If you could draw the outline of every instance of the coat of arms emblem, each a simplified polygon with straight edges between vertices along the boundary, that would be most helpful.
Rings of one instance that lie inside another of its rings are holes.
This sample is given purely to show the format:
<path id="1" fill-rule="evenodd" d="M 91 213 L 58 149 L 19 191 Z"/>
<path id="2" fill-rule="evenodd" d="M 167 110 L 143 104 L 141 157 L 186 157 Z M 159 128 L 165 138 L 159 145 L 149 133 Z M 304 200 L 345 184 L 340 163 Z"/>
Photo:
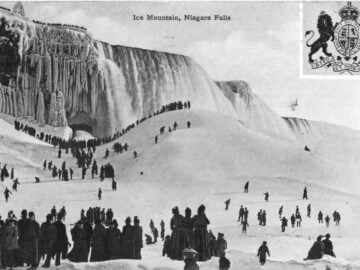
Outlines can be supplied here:
<path id="1" fill-rule="evenodd" d="M 334 72 L 348 72 L 351 74 L 354 72 L 360 72 L 360 63 L 356 60 L 358 59 L 357 54 L 360 50 L 360 25 L 357 20 L 359 16 L 359 9 L 352 5 L 349 1 L 347 5 L 340 9 L 339 14 L 341 21 L 333 24 L 331 16 L 324 11 L 321 11 L 318 17 L 317 26 L 319 34 L 318 39 L 310 43 L 315 34 L 314 31 L 306 31 L 304 36 L 308 37 L 305 46 L 310 47 L 310 51 L 308 55 L 308 60 L 312 69 L 327 68 L 333 67 L 332 68 Z M 333 47 L 337 52 L 330 52 L 328 42 L 333 42 Z M 315 54 L 320 55 L 318 59 L 313 58 Z M 336 59 L 334 53 L 338 54 Z M 317 53 L 321 50 L 322 54 Z"/>

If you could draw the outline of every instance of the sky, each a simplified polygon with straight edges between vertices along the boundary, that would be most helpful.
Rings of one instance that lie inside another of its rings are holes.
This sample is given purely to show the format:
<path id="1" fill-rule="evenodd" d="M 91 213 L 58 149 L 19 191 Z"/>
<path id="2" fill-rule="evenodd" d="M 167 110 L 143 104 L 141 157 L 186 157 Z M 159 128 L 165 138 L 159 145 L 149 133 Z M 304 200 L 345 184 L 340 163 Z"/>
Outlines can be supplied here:
<path id="1" fill-rule="evenodd" d="M 300 78 L 300 51 L 302 44 L 300 6 L 298 2 L 30 2 L 23 2 L 27 17 L 47 22 L 57 22 L 81 25 L 86 26 L 94 38 L 114 44 L 151 49 L 187 55 L 199 63 L 214 80 L 243 80 L 248 82 L 254 92 L 258 95 L 274 110 L 283 116 L 294 116 L 323 121 L 360 129 L 360 91 L 359 80 Z M 181 17 L 188 14 L 198 16 L 227 15 L 232 18 L 228 21 L 147 21 L 135 21 L 133 15 L 148 15 L 177 15 Z M 320 10 L 329 8 L 336 10 L 347 2 L 330 3 L 326 2 L 316 5 Z M 15 2 L 2 2 L 0 5 L 11 8 Z M 299 102 L 294 112 L 290 106 L 295 100 Z M 304 3 L 304 10 L 308 10 L 311 3 Z M 311 30 L 316 30 L 316 17 Z M 338 18 L 333 17 L 334 22 Z"/>

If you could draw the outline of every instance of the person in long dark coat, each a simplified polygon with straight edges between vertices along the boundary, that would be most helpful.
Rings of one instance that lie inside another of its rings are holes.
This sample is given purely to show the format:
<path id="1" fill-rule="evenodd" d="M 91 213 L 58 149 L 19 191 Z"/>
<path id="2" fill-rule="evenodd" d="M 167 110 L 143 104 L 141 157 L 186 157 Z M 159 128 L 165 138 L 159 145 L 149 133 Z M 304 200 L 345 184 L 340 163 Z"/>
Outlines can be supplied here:
<path id="1" fill-rule="evenodd" d="M 333 257 L 336 257 L 333 250 L 333 245 L 331 240 L 330 239 L 330 234 L 327 233 L 325 236 L 325 238 L 322 242 L 324 245 L 324 254 L 329 255 Z"/>
<path id="2" fill-rule="evenodd" d="M 308 199 L 308 195 L 306 194 L 308 194 L 307 189 L 305 186 L 303 193 L 303 199 L 307 199 L 306 200 Z"/>
<path id="3" fill-rule="evenodd" d="M 171 239 L 170 258 L 174 260 L 182 260 L 182 252 L 186 247 L 188 243 L 187 242 L 187 237 L 186 232 L 183 226 L 184 217 L 183 216 L 179 214 L 179 210 L 177 206 L 172 209 L 173 215 L 172 219 L 171 217 L 170 225 L 171 231 L 172 229 Z"/>
<path id="4" fill-rule="evenodd" d="M 56 241 L 56 229 L 55 225 L 51 223 L 52 219 L 52 215 L 48 214 L 46 217 L 46 222 L 42 223 L 40 229 L 40 240 L 41 254 L 45 256 L 46 255 L 45 263 L 42 267 L 46 268 L 50 267 L 50 262 L 52 255 L 54 245 Z"/>
<path id="5" fill-rule="evenodd" d="M 185 216 L 183 222 L 183 226 L 185 230 L 187 238 L 186 237 L 187 243 L 187 247 L 193 247 L 194 245 L 194 240 L 193 231 L 194 227 L 193 224 L 193 220 L 191 216 L 191 210 L 190 208 L 186 208 L 185 211 Z"/>
<path id="6" fill-rule="evenodd" d="M 310 249 L 308 253 L 307 259 L 306 257 L 304 260 L 318 259 L 321 259 L 324 253 L 325 246 L 324 245 L 321 240 L 322 236 L 318 236 L 317 239 L 317 240 Z"/>
<path id="7" fill-rule="evenodd" d="M 118 230 L 118 225 L 116 220 L 114 220 L 109 223 L 109 228 L 107 229 L 106 246 L 106 258 L 110 260 L 119 259 L 121 258 L 121 233 L 119 229 Z"/>
<path id="8" fill-rule="evenodd" d="M 88 254 L 88 250 L 86 244 L 85 231 L 84 233 L 83 225 L 81 221 L 79 221 L 71 231 L 72 238 L 73 242 L 73 247 L 71 251 L 67 256 L 68 259 L 73 262 L 87 262 Z"/>
<path id="9" fill-rule="evenodd" d="M 211 258 L 210 254 L 209 243 L 207 227 L 210 223 L 208 219 L 205 214 L 205 207 L 206 206 L 202 205 L 198 208 L 198 214 L 193 217 L 194 227 L 195 228 L 194 233 L 194 245 L 195 249 L 198 253 L 199 257 L 199 261 L 205 261 L 210 259 Z"/>
<path id="10" fill-rule="evenodd" d="M 160 225 L 160 229 L 161 227 L 160 231 L 161 229 L 160 234 L 161 238 L 164 242 L 165 232 L 165 224 L 163 220 L 161 220 Z"/>
<path id="11" fill-rule="evenodd" d="M 270 256 L 270 254 L 269 250 L 267 246 L 267 242 L 265 240 L 262 245 L 259 247 L 257 255 L 259 257 L 259 261 L 261 265 L 264 265 L 266 262 L 266 255 Z"/>
<path id="12" fill-rule="evenodd" d="M 18 229 L 15 223 L 15 220 L 11 219 L 7 219 L 5 224 L 4 241 L 3 247 L 4 251 L 4 265 L 5 267 L 9 267 L 11 270 L 14 265 L 15 251 L 17 248 L 18 250 L 18 239 L 17 241 L 18 235 Z"/>
<path id="13" fill-rule="evenodd" d="M 143 241 L 142 234 L 143 230 L 141 226 L 140 225 L 140 221 L 135 215 L 134 219 L 133 234 L 134 252 L 134 259 L 141 259 L 141 250 L 143 246 Z"/>
<path id="14" fill-rule="evenodd" d="M 123 240 L 122 251 L 122 258 L 128 259 L 132 259 L 135 257 L 134 252 L 133 231 L 133 227 L 131 224 L 131 218 L 129 217 L 127 217 L 125 221 L 125 226 L 123 226 L 122 235 Z"/>
<path id="15" fill-rule="evenodd" d="M 62 258 L 66 258 L 65 257 L 67 253 L 69 241 L 68 240 L 66 232 L 66 226 L 62 223 L 62 219 L 63 217 L 61 213 L 58 213 L 57 217 L 57 221 L 54 224 L 56 228 L 56 241 L 54 245 L 54 251 L 56 255 L 55 260 L 55 264 L 56 266 L 60 265 L 60 257 L 62 254 Z"/>
<path id="16" fill-rule="evenodd" d="M 27 216 L 27 210 L 25 209 L 23 209 L 21 213 L 21 218 L 18 222 L 17 224 L 18 230 L 18 237 L 19 235 L 18 241 L 20 258 L 18 258 L 18 265 L 23 266 L 24 261 L 25 263 L 25 258 L 26 252 L 24 246 L 25 238 L 24 240 L 26 233 L 27 233 L 30 221 Z"/>
<path id="17" fill-rule="evenodd" d="M 90 260 L 92 262 L 104 261 L 105 259 L 105 253 L 106 239 L 107 233 L 105 227 L 101 224 L 100 220 L 95 220 L 95 225 L 92 238 L 91 243 L 92 250 Z"/>
<path id="18" fill-rule="evenodd" d="M 30 263 L 31 268 L 29 269 L 36 269 L 39 259 L 39 255 L 38 250 L 39 246 L 38 244 L 40 236 L 40 227 L 39 223 L 35 220 L 35 215 L 33 212 L 29 212 L 29 222 L 25 224 L 24 230 L 24 234 L 22 234 L 23 239 L 24 243 L 23 244 L 25 252 L 25 262 L 29 265 Z"/>

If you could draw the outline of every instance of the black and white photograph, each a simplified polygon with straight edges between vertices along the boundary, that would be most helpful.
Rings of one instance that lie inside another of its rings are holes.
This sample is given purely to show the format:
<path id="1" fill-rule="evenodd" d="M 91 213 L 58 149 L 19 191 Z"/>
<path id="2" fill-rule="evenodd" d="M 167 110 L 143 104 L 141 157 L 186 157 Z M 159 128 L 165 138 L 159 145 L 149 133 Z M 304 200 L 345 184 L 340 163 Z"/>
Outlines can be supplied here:
<path id="1" fill-rule="evenodd" d="M 360 270 L 360 253 L 357 249 L 360 238 L 360 55 L 360 2 L 321 1 L 0 1 L 0 269 L 120 270 Z"/>

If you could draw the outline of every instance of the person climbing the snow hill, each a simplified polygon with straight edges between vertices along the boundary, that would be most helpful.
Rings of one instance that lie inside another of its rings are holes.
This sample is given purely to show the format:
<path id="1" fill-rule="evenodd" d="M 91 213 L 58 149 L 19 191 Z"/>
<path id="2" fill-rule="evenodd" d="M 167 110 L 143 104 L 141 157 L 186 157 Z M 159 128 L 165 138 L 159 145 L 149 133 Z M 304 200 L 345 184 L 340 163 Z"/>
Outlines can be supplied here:
<path id="1" fill-rule="evenodd" d="M 283 211 L 283 207 L 282 205 L 279 209 L 279 218 L 281 218 Z"/>
<path id="2" fill-rule="evenodd" d="M 12 194 L 10 190 L 6 187 L 5 192 L 4 190 L 4 194 L 6 202 L 8 202 L 8 201 L 10 194 Z"/>
<path id="3" fill-rule="evenodd" d="M 249 181 L 247 181 L 244 186 L 244 193 L 248 193 L 249 185 Z"/>
<path id="4" fill-rule="evenodd" d="M 242 234 L 246 234 L 247 232 L 247 227 L 249 227 L 249 225 L 247 221 L 245 220 L 241 223 L 242 225 Z"/>
<path id="5" fill-rule="evenodd" d="M 112 180 L 112 191 L 116 191 L 117 189 L 117 182 L 114 180 Z"/>
<path id="6" fill-rule="evenodd" d="M 191 124 L 191 122 L 189 121 L 187 121 L 187 128 L 190 128 Z"/>
<path id="7" fill-rule="evenodd" d="M 296 227 L 301 227 L 302 218 L 299 212 L 296 216 Z"/>
<path id="8" fill-rule="evenodd" d="M 158 142 L 158 136 L 156 134 L 155 139 L 155 144 L 159 143 Z"/>
<path id="9" fill-rule="evenodd" d="M 326 226 L 327 227 L 329 227 L 330 218 L 328 214 L 325 218 Z"/>
<path id="10" fill-rule="evenodd" d="M 267 242 L 265 240 L 262 245 L 259 247 L 257 255 L 259 257 L 259 261 L 261 265 L 264 265 L 266 262 L 266 255 L 270 256 L 270 254 L 269 250 L 267 246 Z"/>
<path id="11" fill-rule="evenodd" d="M 306 200 L 308 199 L 308 195 L 306 194 L 308 194 L 307 189 L 307 187 L 305 187 L 303 193 L 303 199 L 307 199 Z"/>
<path id="12" fill-rule="evenodd" d="M 225 201 L 225 206 L 226 204 L 225 209 L 225 210 L 229 210 L 228 209 L 230 203 L 230 199 L 229 199 Z"/>
<path id="13" fill-rule="evenodd" d="M 102 191 L 100 187 L 98 190 L 98 199 L 101 200 L 102 195 Z"/>
<path id="14" fill-rule="evenodd" d="M 244 209 L 242 205 L 241 206 L 239 211 L 238 222 L 242 222 L 243 221 L 244 213 Z"/>
<path id="15" fill-rule="evenodd" d="M 173 131 L 176 131 L 178 125 L 176 121 L 175 121 L 173 125 Z"/>
<path id="16" fill-rule="evenodd" d="M 307 207 L 307 215 L 310 219 L 311 213 L 311 207 L 310 203 Z"/>
<path id="17" fill-rule="evenodd" d="M 266 212 L 264 209 L 262 213 L 261 220 L 262 224 L 260 225 L 265 226 L 266 226 L 266 220 L 267 222 L 266 217 Z"/>
<path id="18" fill-rule="evenodd" d="M 137 152 L 135 150 L 133 153 L 133 157 L 136 158 L 137 158 Z"/>
<path id="19" fill-rule="evenodd" d="M 247 221 L 248 219 L 249 212 L 247 208 L 245 206 L 244 213 L 244 221 Z"/>
<path id="20" fill-rule="evenodd" d="M 13 186 L 12 187 L 13 191 L 17 191 L 17 186 L 21 184 L 19 182 L 17 177 L 13 182 Z"/>
<path id="21" fill-rule="evenodd" d="M 318 221 L 319 223 L 323 223 L 323 213 L 320 211 L 319 210 L 318 217 Z"/>
<path id="22" fill-rule="evenodd" d="M 285 228 L 287 227 L 288 223 L 288 221 L 285 216 L 283 218 L 282 216 L 281 223 L 282 232 L 285 232 Z"/>
<path id="23" fill-rule="evenodd" d="M 160 229 L 161 227 L 160 232 L 160 236 L 163 241 L 164 241 L 165 233 L 165 224 L 163 220 L 161 220 L 160 225 Z"/>
<path id="24" fill-rule="evenodd" d="M 267 203 L 269 198 L 269 193 L 267 192 L 263 194 L 266 196 L 264 198 Z"/>
<path id="25" fill-rule="evenodd" d="M 290 219 L 292 227 L 293 229 L 295 225 L 296 218 L 294 214 L 293 213 Z"/>

